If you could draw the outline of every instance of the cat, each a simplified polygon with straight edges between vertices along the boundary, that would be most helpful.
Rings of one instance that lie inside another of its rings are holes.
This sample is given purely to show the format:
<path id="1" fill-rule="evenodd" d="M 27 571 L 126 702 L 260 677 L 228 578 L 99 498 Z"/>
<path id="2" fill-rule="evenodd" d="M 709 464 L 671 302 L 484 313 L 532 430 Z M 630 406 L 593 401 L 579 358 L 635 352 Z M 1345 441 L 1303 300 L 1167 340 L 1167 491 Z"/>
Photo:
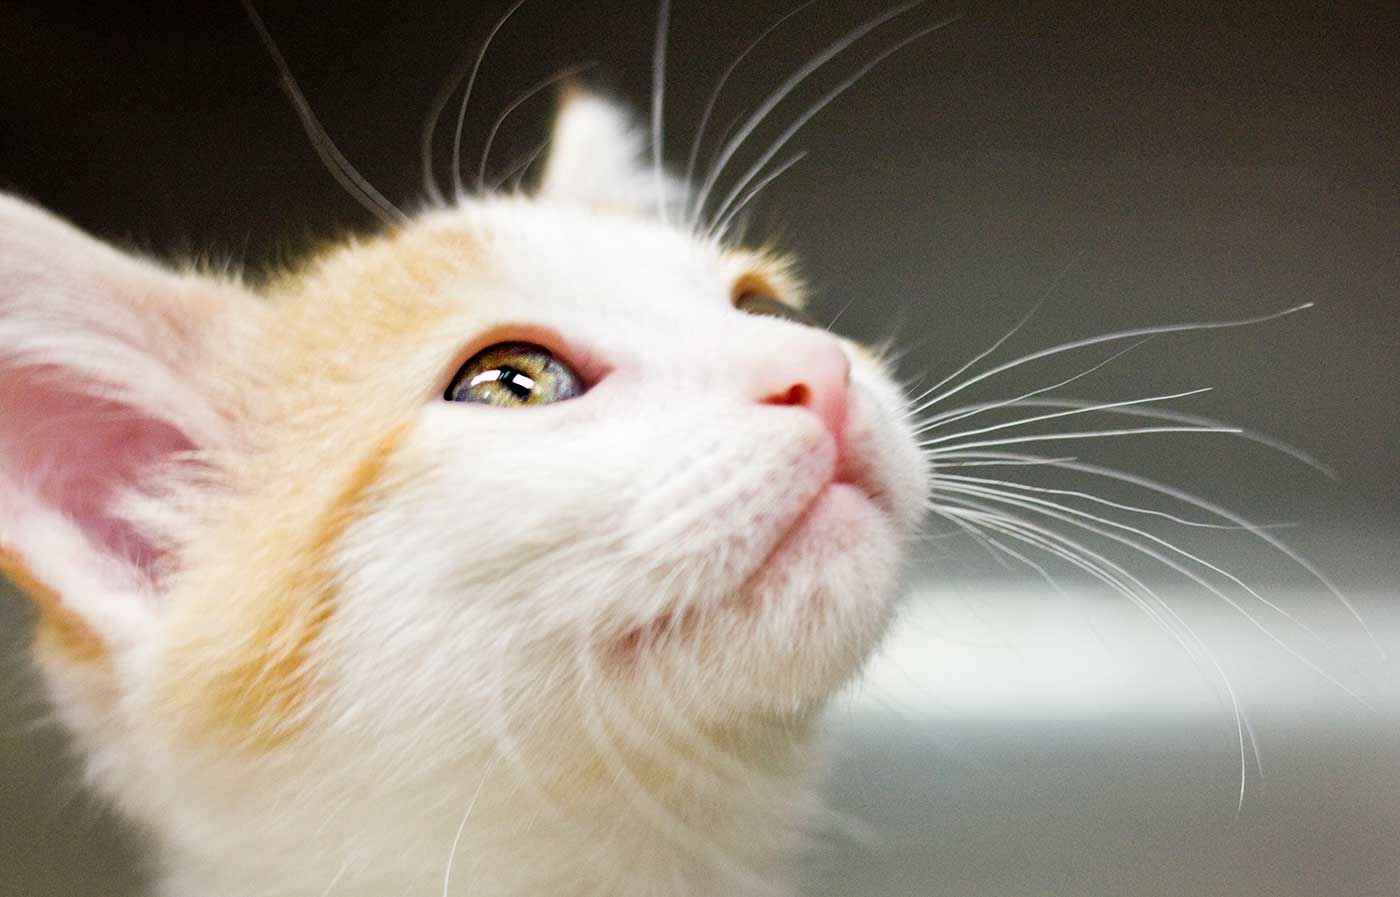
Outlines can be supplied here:
<path id="1" fill-rule="evenodd" d="M 809 781 L 818 767 L 813 721 L 826 699 L 855 673 L 887 627 L 902 553 L 923 513 L 930 481 L 903 395 L 876 354 L 814 325 L 801 311 L 802 289 L 788 258 L 735 245 L 682 225 L 675 192 L 643 158 L 644 138 L 619 104 L 577 88 L 561 103 L 539 186 L 531 192 L 463 198 L 330 248 L 264 284 L 169 267 L 111 248 L 14 196 L 0 202 L 0 534 L 4 569 L 39 608 L 36 657 L 55 707 L 83 752 L 92 784 L 152 838 L 160 895 L 426 894 L 722 895 L 790 893 L 785 869 L 817 809 Z"/>
<path id="2" fill-rule="evenodd" d="M 1183 493 L 1070 458 L 1021 454 L 1017 442 L 1107 434 L 1005 435 L 1000 429 L 1092 411 L 1146 417 L 1145 431 L 1230 429 L 1132 401 L 1094 404 L 1043 396 L 1053 388 L 946 410 L 942 401 L 1000 371 L 1058 352 L 1209 325 L 1153 327 L 1085 339 L 974 372 L 998 343 L 936 385 L 906 395 L 882 354 L 834 335 L 803 314 L 803 286 L 789 257 L 740 245 L 726 227 L 768 177 L 760 163 L 703 223 L 703 200 L 646 155 L 648 139 L 621 105 L 576 87 L 565 92 L 536 188 L 444 198 L 406 216 L 349 169 L 292 93 L 332 171 L 386 224 L 379 236 L 346 239 L 268 280 L 165 266 L 104 245 L 18 197 L 0 201 L 0 567 L 39 609 L 35 652 L 53 703 L 84 756 L 92 785 L 150 837 L 160 895 L 790 895 L 792 856 L 824 813 L 812 786 L 823 760 L 816 722 L 830 695 L 856 675 L 889 626 L 901 560 L 930 507 L 988 549 L 1038 569 L 1019 550 L 1052 556 L 1123 593 L 1192 650 L 1198 647 L 1130 568 L 1090 552 L 1060 530 L 1086 529 L 1192 577 L 1174 546 L 1091 514 L 1165 512 L 981 476 L 969 467 L 1055 466 L 1164 494 L 1287 550 L 1265 530 Z M 934 433 L 939 427 L 997 408 L 1032 409 L 1027 419 Z M 1065 495 L 1097 503 L 1089 512 L 1064 507 Z"/>

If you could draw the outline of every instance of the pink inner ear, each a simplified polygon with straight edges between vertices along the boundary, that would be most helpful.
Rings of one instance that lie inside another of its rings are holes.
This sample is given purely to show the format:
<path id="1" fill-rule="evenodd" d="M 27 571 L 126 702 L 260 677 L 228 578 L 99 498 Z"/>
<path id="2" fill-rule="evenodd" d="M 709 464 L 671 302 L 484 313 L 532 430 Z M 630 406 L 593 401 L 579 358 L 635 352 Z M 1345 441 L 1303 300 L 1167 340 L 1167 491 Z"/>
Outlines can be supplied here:
<path id="1" fill-rule="evenodd" d="M 0 390 L 0 468 L 15 479 L 14 486 L 36 495 L 42 504 L 61 512 L 79 525 L 96 549 L 150 572 L 160 554 L 153 540 L 142 535 L 131 523 L 111 514 L 113 500 L 120 491 L 142 483 L 144 477 L 174 454 L 194 449 L 193 443 L 178 429 L 127 404 L 100 397 L 103 387 L 87 382 L 72 382 L 72 373 L 53 367 L 0 370 L 5 389 Z"/>

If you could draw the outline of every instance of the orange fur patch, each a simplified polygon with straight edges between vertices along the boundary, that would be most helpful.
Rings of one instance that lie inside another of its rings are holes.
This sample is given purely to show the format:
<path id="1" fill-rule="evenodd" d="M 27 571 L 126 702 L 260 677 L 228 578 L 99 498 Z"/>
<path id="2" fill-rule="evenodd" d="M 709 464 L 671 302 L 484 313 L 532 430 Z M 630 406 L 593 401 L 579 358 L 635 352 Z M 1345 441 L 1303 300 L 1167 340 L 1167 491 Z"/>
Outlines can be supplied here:
<path id="1" fill-rule="evenodd" d="M 160 709 L 172 727 L 194 742 L 221 747 L 273 748 L 303 729 L 316 697 L 317 654 L 322 633 L 334 613 L 339 587 L 336 552 L 346 531 L 380 493 L 390 491 L 383 481 L 391 460 L 436 389 L 444 360 L 456 347 L 458 329 L 449 322 L 464 313 L 461 280 L 467 272 L 480 271 L 478 234 L 469 227 L 426 225 L 330 249 L 298 271 L 274 280 L 269 289 L 271 315 L 256 350 L 258 379 L 238 387 L 245 400 L 242 427 L 255 451 L 227 459 L 229 492 L 215 525 L 187 549 L 186 567 L 168 599 L 159 674 Z"/>
<path id="2" fill-rule="evenodd" d="M 798 273 L 793 259 L 772 248 L 755 251 L 745 249 L 733 249 L 727 253 L 730 263 L 738 272 L 730 293 L 735 300 L 747 292 L 757 292 L 799 308 L 804 307 L 807 299 L 807 290 Z"/>
<path id="3" fill-rule="evenodd" d="M 190 549 L 185 574 L 169 598 L 160 676 L 161 707 L 172 726 L 197 743 L 271 750 L 304 728 L 305 716 L 315 702 L 318 643 L 334 612 L 340 586 L 336 552 L 345 533 L 384 487 L 385 470 L 436 387 L 443 361 L 428 346 L 455 348 L 451 317 L 463 313 L 460 295 L 441 295 L 442 284 L 458 281 L 464 271 L 479 270 L 477 235 L 471 228 L 419 227 L 330 249 L 299 270 L 273 281 L 268 291 L 272 313 L 258 348 L 260 379 L 240 388 L 249 397 L 243 424 L 251 445 L 260 446 L 249 459 L 229 459 L 231 492 L 217 525 Z"/>
<path id="4" fill-rule="evenodd" d="M 335 552 L 348 528 L 360 517 L 382 483 L 386 468 L 408 432 L 399 427 L 380 440 L 358 463 L 304 533 L 288 563 L 255 590 L 256 600 L 242 606 L 245 615 L 222 615 L 191 644 L 186 645 L 166 682 L 186 727 L 205 741 L 211 735 L 221 742 L 265 750 L 274 748 L 301 730 L 303 712 L 310 706 L 314 687 L 316 645 L 333 614 L 339 586 Z M 208 641 L 212 638 L 240 645 L 229 655 Z M 241 631 L 221 632 L 216 627 L 248 623 Z M 214 665 L 200 666 L 213 655 Z"/>
<path id="5" fill-rule="evenodd" d="M 31 572 L 15 552 L 0 548 L 0 574 L 11 580 L 17 588 L 32 600 L 40 615 L 36 636 L 36 647 L 42 651 L 51 651 L 71 661 L 84 664 L 105 664 L 107 660 L 106 647 L 100 638 L 79 615 L 64 605 L 59 594 Z"/>

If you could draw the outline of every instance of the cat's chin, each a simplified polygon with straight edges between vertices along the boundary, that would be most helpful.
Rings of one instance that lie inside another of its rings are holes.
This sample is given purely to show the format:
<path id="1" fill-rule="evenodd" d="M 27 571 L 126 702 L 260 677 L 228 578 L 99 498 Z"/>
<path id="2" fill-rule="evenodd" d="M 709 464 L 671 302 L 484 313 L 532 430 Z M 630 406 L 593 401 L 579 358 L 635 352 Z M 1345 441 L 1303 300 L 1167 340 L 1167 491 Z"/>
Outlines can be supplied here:
<path id="1" fill-rule="evenodd" d="M 898 568 L 898 537 L 888 508 L 864 487 L 837 478 L 824 487 L 752 575 L 734 593 L 661 618 L 622 637 L 610 653 L 623 678 L 661 688 L 666 700 L 680 698 L 697 715 L 731 719 L 737 714 L 804 714 L 817 706 L 856 672 L 884 632 L 890 612 Z"/>

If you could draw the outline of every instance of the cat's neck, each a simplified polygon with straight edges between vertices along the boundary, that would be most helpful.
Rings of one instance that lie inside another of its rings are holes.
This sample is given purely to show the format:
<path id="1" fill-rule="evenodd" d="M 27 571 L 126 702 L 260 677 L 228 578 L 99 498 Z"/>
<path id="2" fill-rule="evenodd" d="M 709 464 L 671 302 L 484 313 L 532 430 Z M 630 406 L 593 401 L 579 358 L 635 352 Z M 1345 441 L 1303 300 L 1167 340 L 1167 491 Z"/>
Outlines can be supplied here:
<path id="1" fill-rule="evenodd" d="M 384 897 L 388 895 L 471 895 L 478 897 L 638 897 L 660 894 L 677 897 L 784 897 L 787 865 L 820 810 L 811 794 L 808 739 L 774 733 L 761 751 L 750 744 L 743 752 L 715 750 L 714 744 L 649 759 L 615 744 L 611 756 L 589 753 L 589 761 L 549 780 L 510 758 L 498 756 L 470 768 L 422 770 L 397 782 L 325 782 L 308 789 L 305 774 L 290 769 L 286 804 L 270 813 L 234 807 L 219 823 L 167 832 L 159 897 Z"/>

